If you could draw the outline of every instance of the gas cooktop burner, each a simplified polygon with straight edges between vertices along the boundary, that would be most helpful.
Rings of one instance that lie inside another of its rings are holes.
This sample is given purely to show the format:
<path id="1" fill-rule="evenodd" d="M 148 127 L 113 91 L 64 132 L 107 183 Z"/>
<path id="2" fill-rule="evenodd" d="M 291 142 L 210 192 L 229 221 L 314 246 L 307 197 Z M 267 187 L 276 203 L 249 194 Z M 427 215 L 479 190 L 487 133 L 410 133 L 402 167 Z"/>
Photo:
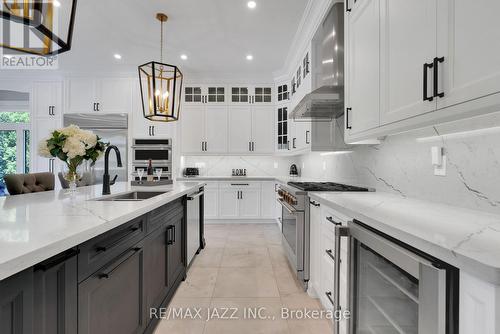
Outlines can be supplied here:
<path id="1" fill-rule="evenodd" d="M 366 192 L 371 190 L 366 188 L 348 185 L 330 182 L 288 182 L 288 185 L 299 189 L 305 191 L 329 191 L 350 192 L 348 191 L 357 192 Z"/>

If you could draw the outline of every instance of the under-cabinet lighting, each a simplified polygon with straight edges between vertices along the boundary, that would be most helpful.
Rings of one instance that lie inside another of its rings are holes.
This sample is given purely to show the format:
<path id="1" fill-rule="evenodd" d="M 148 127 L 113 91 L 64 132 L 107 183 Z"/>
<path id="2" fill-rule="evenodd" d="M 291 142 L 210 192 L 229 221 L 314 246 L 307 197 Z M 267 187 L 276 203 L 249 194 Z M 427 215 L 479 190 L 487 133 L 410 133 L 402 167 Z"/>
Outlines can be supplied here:
<path id="1" fill-rule="evenodd" d="M 417 142 L 425 142 L 440 141 L 444 139 L 454 139 L 468 137 L 481 136 L 487 134 L 491 134 L 500 132 L 500 127 L 490 127 L 492 128 L 487 128 L 465 131 L 459 132 L 440 135 L 431 136 L 427 137 L 421 137 L 416 139 Z"/>
<path id="2" fill-rule="evenodd" d="M 323 156 L 338 155 L 351 153 L 354 151 L 336 151 L 332 152 L 326 152 L 320 153 L 320 156 Z"/>

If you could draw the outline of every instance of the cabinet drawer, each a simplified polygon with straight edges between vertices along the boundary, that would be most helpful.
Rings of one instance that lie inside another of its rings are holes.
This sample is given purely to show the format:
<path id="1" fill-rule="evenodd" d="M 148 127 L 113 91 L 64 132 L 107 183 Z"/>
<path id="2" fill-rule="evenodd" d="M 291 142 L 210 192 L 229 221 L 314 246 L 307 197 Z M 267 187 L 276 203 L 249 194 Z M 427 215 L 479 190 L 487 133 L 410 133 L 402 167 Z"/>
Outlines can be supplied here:
<path id="1" fill-rule="evenodd" d="M 162 206 L 150 212 L 148 218 L 147 229 L 147 233 L 149 233 L 160 227 L 165 225 L 174 217 L 184 212 L 183 200 L 182 198 Z"/>
<path id="2" fill-rule="evenodd" d="M 78 282 L 82 281 L 117 256 L 145 237 L 146 231 L 146 215 L 143 215 L 108 232 L 94 238 L 80 245 L 80 253 L 78 256 Z"/>
<path id="3" fill-rule="evenodd" d="M 143 277 L 144 254 L 141 243 L 133 245 L 117 256 L 97 272 L 78 285 L 78 313 L 78 334 L 101 334 L 117 333 L 138 334 L 143 332 L 147 322 L 147 316 L 145 308 Z"/>

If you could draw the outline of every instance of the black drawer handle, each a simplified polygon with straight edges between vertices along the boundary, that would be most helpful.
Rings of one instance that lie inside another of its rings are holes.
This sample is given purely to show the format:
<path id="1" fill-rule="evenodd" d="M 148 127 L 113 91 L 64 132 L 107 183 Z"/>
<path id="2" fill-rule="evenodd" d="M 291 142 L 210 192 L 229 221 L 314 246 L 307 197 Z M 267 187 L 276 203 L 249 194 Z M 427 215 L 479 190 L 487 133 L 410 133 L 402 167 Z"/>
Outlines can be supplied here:
<path id="1" fill-rule="evenodd" d="M 325 251 L 328 256 L 334 261 L 335 261 L 335 256 L 334 258 L 333 251 L 330 249 L 326 249 Z"/>
<path id="2" fill-rule="evenodd" d="M 339 222 L 337 222 L 332 218 L 334 217 L 326 217 L 326 220 L 337 226 L 343 225 Z"/>
<path id="3" fill-rule="evenodd" d="M 426 101 L 433 101 L 433 96 L 427 96 L 428 86 L 428 69 L 432 69 L 434 67 L 433 63 L 424 63 L 423 66 L 423 100 Z"/>
<path id="4" fill-rule="evenodd" d="M 35 265 L 34 270 L 36 271 L 40 270 L 42 271 L 46 271 L 78 255 L 80 251 L 76 249 L 72 249 L 55 256 L 50 260 L 46 262 Z"/>
<path id="5" fill-rule="evenodd" d="M 98 276 L 99 279 L 109 279 L 114 271 L 116 271 L 120 266 L 126 262 L 142 249 L 143 248 L 137 247 L 132 249 L 131 249 L 126 252 L 115 261 L 116 265 L 108 267 L 107 270 L 103 270 Z"/>
<path id="6" fill-rule="evenodd" d="M 167 228 L 167 245 L 173 245 L 175 242 L 175 226 L 173 225 L 169 225 Z"/>
<path id="7" fill-rule="evenodd" d="M 329 292 L 325 292 L 325 294 L 328 299 L 332 305 L 333 306 L 335 307 L 335 305 L 334 301 L 332 297 L 332 292 L 328 291 Z"/>
<path id="8" fill-rule="evenodd" d="M 316 207 L 320 207 L 320 204 L 314 201 L 310 201 L 310 204 Z"/>
<path id="9" fill-rule="evenodd" d="M 433 73 L 433 86 L 434 84 L 433 90 L 434 88 L 433 96 L 441 98 L 444 97 L 444 92 L 439 93 L 438 91 L 439 79 L 439 63 L 445 62 L 444 61 L 444 57 L 435 57 L 433 61 L 433 68 L 434 66 Z"/>
<path id="10" fill-rule="evenodd" d="M 231 186 L 249 186 L 249 184 L 247 183 L 231 183 Z"/>
<path id="11" fill-rule="evenodd" d="M 116 238 L 116 239 L 110 242 L 109 244 L 101 246 L 97 246 L 96 249 L 97 252 L 104 252 L 114 247 L 129 236 L 131 234 L 136 231 L 140 229 L 140 228 L 136 226 L 133 226 L 129 228 L 123 233 L 118 235 L 120 236 Z"/>
<path id="12" fill-rule="evenodd" d="M 345 115 L 346 119 L 345 124 L 347 130 L 352 129 L 352 125 L 351 127 L 349 117 L 350 111 L 352 111 L 352 108 L 348 107 L 347 109 L 346 107 L 346 114 L 345 112 L 346 116 Z"/>

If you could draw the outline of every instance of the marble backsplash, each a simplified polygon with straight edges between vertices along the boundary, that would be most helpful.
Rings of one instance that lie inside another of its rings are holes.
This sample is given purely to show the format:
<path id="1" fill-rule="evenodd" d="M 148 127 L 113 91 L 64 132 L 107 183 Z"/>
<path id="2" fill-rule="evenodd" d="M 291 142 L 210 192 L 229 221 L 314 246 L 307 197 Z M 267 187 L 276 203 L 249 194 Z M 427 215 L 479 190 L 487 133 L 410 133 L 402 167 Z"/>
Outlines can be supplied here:
<path id="1" fill-rule="evenodd" d="M 310 153 L 300 157 L 299 167 L 303 177 L 322 178 L 340 182 L 365 184 L 378 190 L 391 192 L 404 197 L 412 197 L 496 213 L 500 213 L 500 113 L 426 128 L 387 137 L 381 144 L 374 146 L 357 146 L 349 153 L 327 155 L 316 153 Z M 431 149 L 434 145 L 443 147 L 447 160 L 447 176 L 435 176 L 431 160 Z"/>
<path id="2" fill-rule="evenodd" d="M 196 167 L 200 168 L 200 175 L 205 176 L 230 176 L 233 169 L 247 169 L 247 176 L 283 176 L 288 175 L 291 163 L 298 163 L 298 157 L 293 158 L 285 157 L 257 156 L 182 156 L 180 159 L 181 174 L 185 167 Z"/>

